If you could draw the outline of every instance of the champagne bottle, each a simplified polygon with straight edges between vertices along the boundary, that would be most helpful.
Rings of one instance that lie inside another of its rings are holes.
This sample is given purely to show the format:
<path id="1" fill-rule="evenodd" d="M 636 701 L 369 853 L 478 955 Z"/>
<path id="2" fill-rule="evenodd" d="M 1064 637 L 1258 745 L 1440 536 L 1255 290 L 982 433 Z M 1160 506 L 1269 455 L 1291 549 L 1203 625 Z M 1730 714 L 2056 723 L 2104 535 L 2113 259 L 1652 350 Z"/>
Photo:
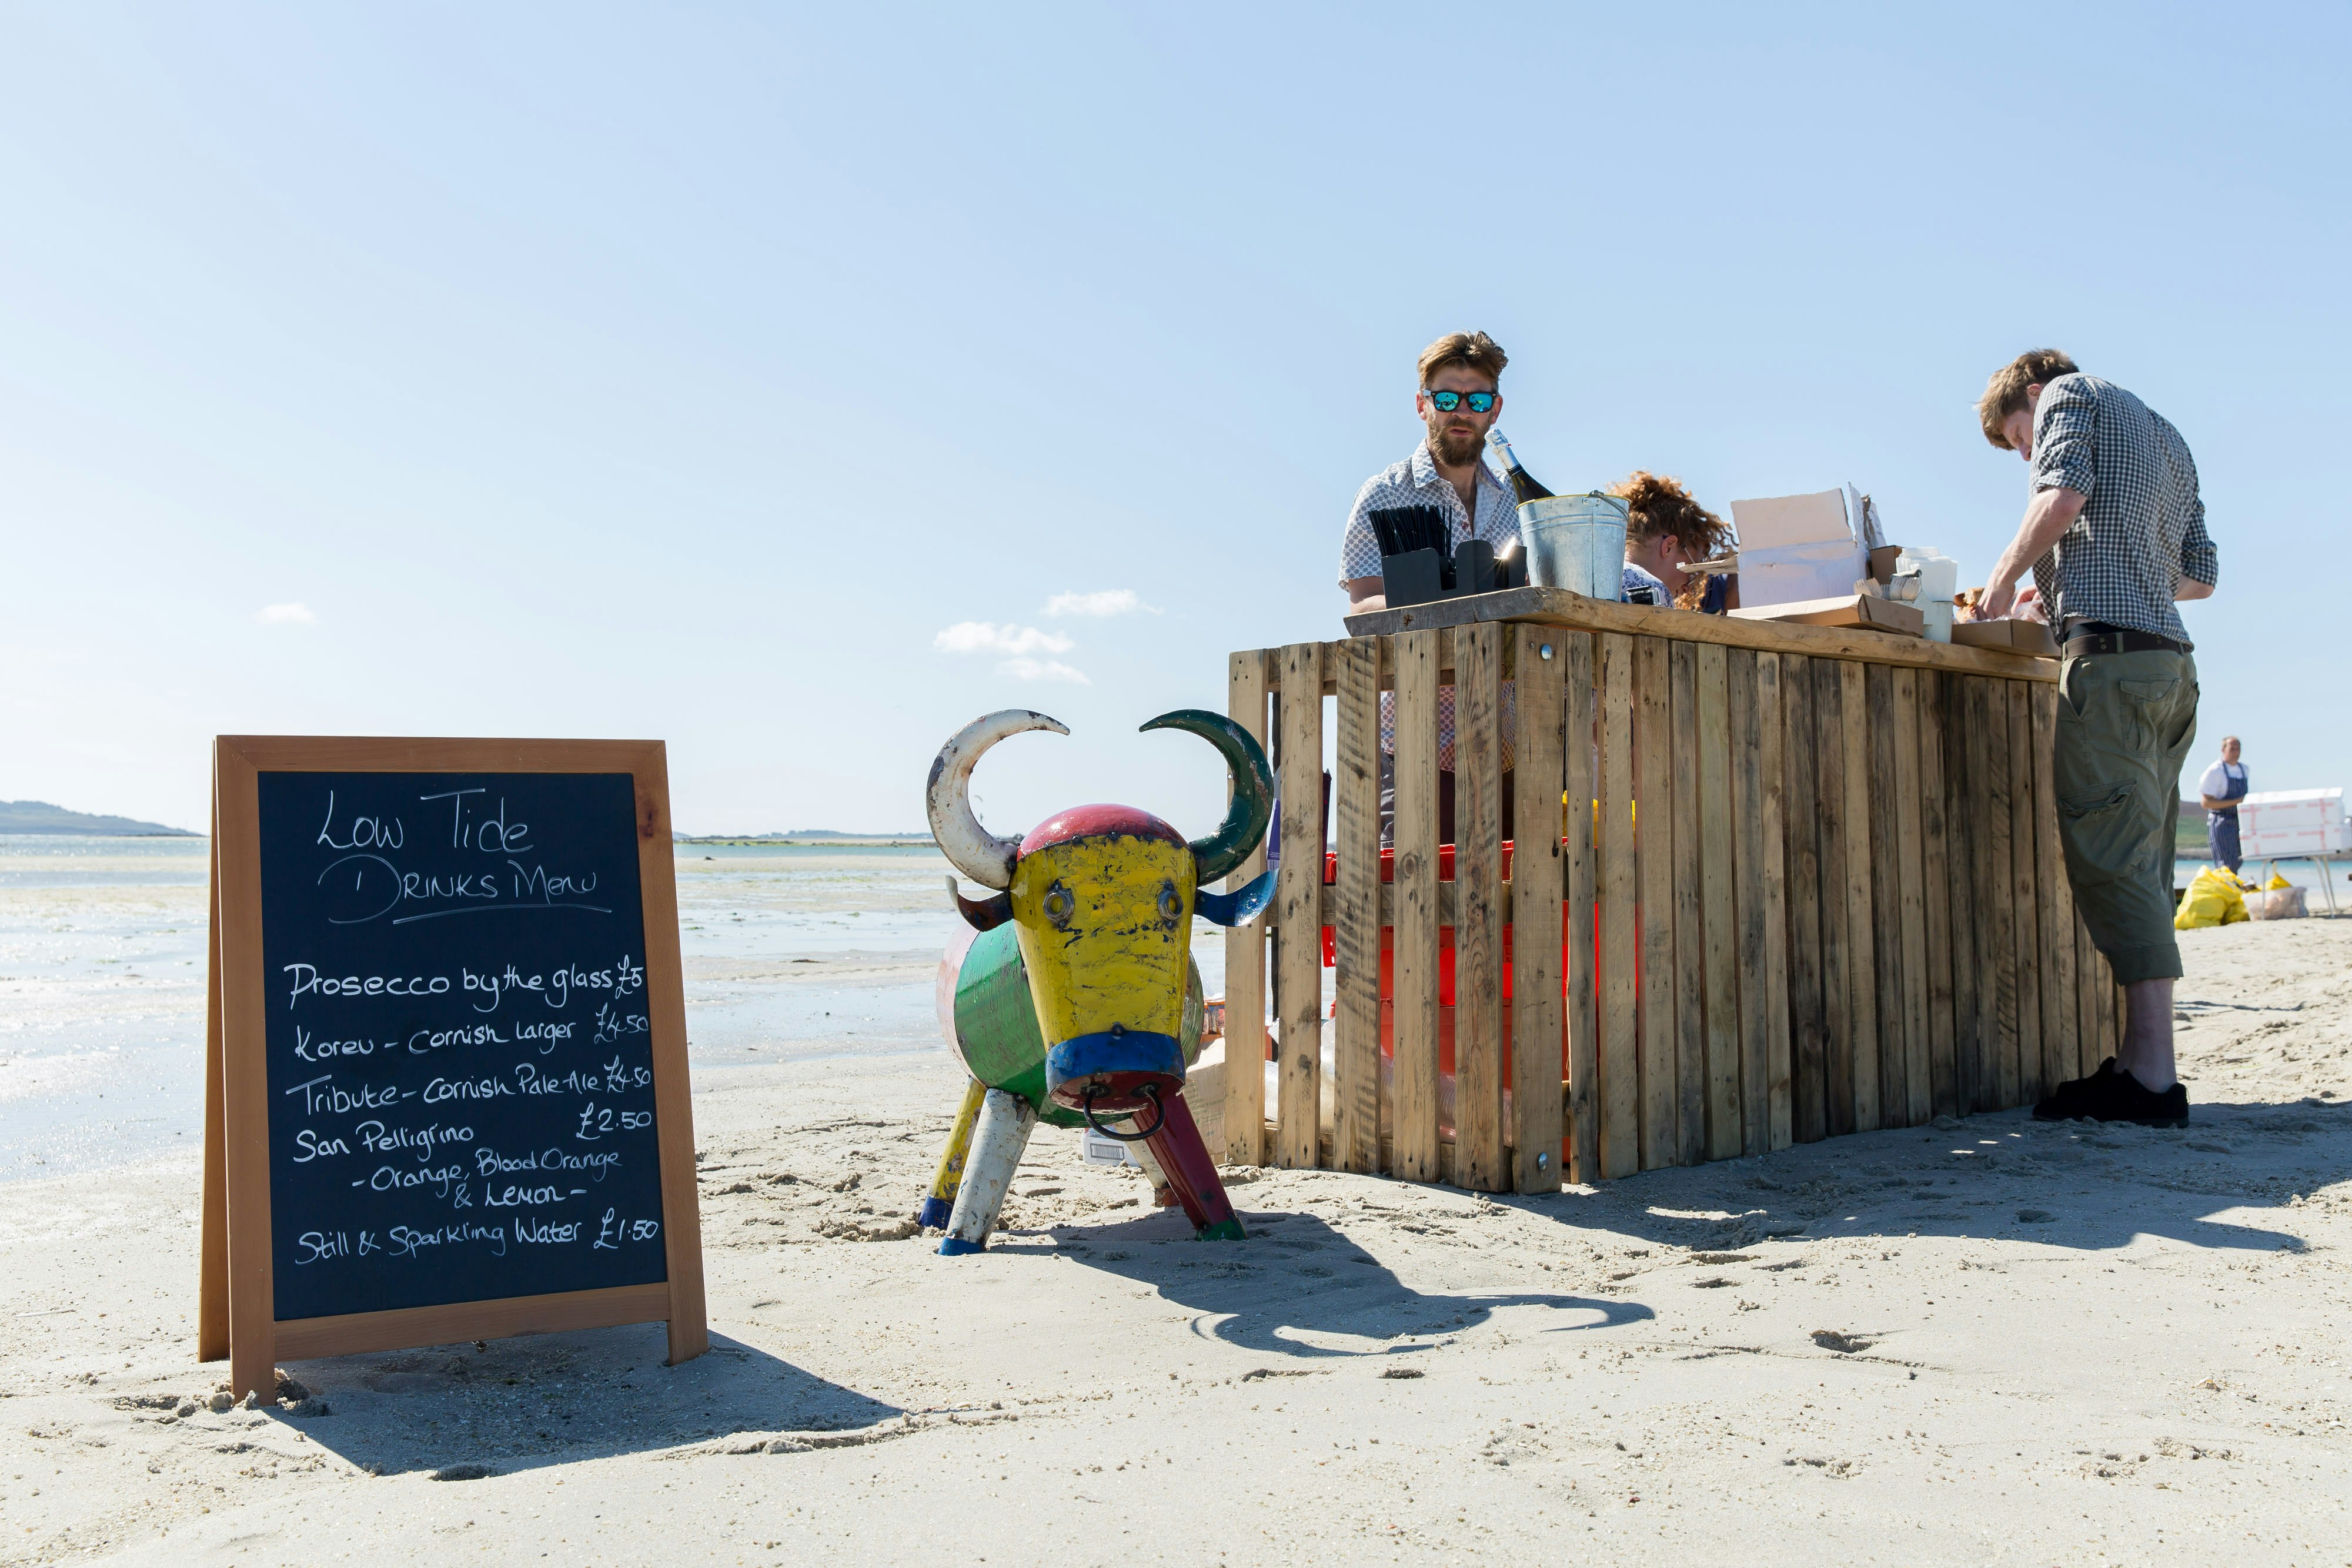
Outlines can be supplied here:
<path id="1" fill-rule="evenodd" d="M 1532 477 L 1516 456 L 1509 444 L 1498 428 L 1489 433 L 1489 441 L 1502 456 L 1517 501 L 1521 504 L 1553 496 L 1552 492 Z"/>

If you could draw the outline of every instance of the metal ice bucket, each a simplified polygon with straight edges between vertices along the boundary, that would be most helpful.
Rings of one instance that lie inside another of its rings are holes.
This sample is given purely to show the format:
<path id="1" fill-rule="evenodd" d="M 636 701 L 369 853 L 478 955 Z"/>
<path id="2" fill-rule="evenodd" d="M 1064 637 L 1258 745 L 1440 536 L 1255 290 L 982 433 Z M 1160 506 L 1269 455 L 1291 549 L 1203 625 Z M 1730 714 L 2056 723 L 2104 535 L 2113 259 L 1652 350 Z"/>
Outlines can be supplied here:
<path id="1" fill-rule="evenodd" d="M 1629 510 L 1625 498 L 1594 492 L 1586 495 L 1553 497 L 1523 503 L 1518 508 L 1520 534 L 1527 555 L 1529 582 L 1534 586 L 1558 588 L 1609 601 L 1621 600 Z"/>

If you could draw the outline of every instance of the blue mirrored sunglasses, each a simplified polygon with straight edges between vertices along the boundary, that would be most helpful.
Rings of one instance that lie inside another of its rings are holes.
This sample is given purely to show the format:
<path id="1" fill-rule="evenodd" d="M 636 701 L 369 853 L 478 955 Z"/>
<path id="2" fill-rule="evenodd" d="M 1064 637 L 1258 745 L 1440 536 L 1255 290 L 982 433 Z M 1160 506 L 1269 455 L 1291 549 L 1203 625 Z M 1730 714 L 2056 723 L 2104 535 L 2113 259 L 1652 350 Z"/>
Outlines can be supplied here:
<path id="1" fill-rule="evenodd" d="M 1492 392 L 1472 392 L 1466 393 L 1450 391 L 1425 391 L 1424 394 L 1441 413 L 1454 413 L 1466 400 L 1470 413 L 1482 414 L 1492 412 L 1498 394 Z"/>

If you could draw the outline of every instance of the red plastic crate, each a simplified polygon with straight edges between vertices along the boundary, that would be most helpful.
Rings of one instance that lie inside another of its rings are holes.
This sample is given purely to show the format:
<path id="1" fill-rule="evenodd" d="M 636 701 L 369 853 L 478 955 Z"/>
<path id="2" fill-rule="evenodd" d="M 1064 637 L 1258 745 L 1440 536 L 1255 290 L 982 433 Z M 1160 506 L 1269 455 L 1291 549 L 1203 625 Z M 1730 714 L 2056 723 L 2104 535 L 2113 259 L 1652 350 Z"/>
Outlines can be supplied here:
<path id="1" fill-rule="evenodd" d="M 1453 927 L 1445 925 L 1439 931 L 1440 1071 L 1454 1072 L 1454 958 Z M 1393 931 L 1390 925 L 1381 926 L 1379 984 L 1381 1009 L 1381 1046 L 1383 1056 L 1393 1056 Z M 1506 1004 L 1513 998 L 1512 925 L 1506 921 L 1503 930 L 1501 994 Z M 1500 1019 L 1504 1082 L 1511 1082 L 1511 1010 L 1506 1006 Z M 1323 967 L 1336 968 L 1336 933 L 1328 924 L 1321 928 Z M 1454 881 L 1454 845 L 1439 845 L 1439 881 Z M 1385 848 L 1381 851 L 1381 881 L 1393 883 L 1394 851 Z M 1563 900 L 1561 972 L 1564 996 L 1569 934 L 1566 904 Z M 1324 883 L 1336 885 L 1337 852 L 1326 851 Z M 1502 874 L 1507 880 L 1511 873 L 1514 845 L 1507 840 L 1502 844 Z M 1597 971 L 1599 930 L 1597 907 L 1592 934 Z M 1561 1078 L 1567 1077 L 1566 1041 L 1563 1032 Z"/>

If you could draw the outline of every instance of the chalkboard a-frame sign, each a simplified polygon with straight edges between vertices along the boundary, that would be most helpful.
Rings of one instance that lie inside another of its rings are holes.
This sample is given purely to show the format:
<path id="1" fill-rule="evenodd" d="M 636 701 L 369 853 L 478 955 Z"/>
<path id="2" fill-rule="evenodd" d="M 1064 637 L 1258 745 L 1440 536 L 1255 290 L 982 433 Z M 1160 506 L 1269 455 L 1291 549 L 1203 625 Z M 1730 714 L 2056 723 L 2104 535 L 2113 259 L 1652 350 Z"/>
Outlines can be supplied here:
<path id="1" fill-rule="evenodd" d="M 200 1357 L 229 1360 L 231 1390 L 271 1395 L 278 1360 L 656 1321 L 666 1322 L 672 1362 L 700 1354 L 707 1343 L 666 758 L 661 742 L 223 737 L 215 744 Z"/>

